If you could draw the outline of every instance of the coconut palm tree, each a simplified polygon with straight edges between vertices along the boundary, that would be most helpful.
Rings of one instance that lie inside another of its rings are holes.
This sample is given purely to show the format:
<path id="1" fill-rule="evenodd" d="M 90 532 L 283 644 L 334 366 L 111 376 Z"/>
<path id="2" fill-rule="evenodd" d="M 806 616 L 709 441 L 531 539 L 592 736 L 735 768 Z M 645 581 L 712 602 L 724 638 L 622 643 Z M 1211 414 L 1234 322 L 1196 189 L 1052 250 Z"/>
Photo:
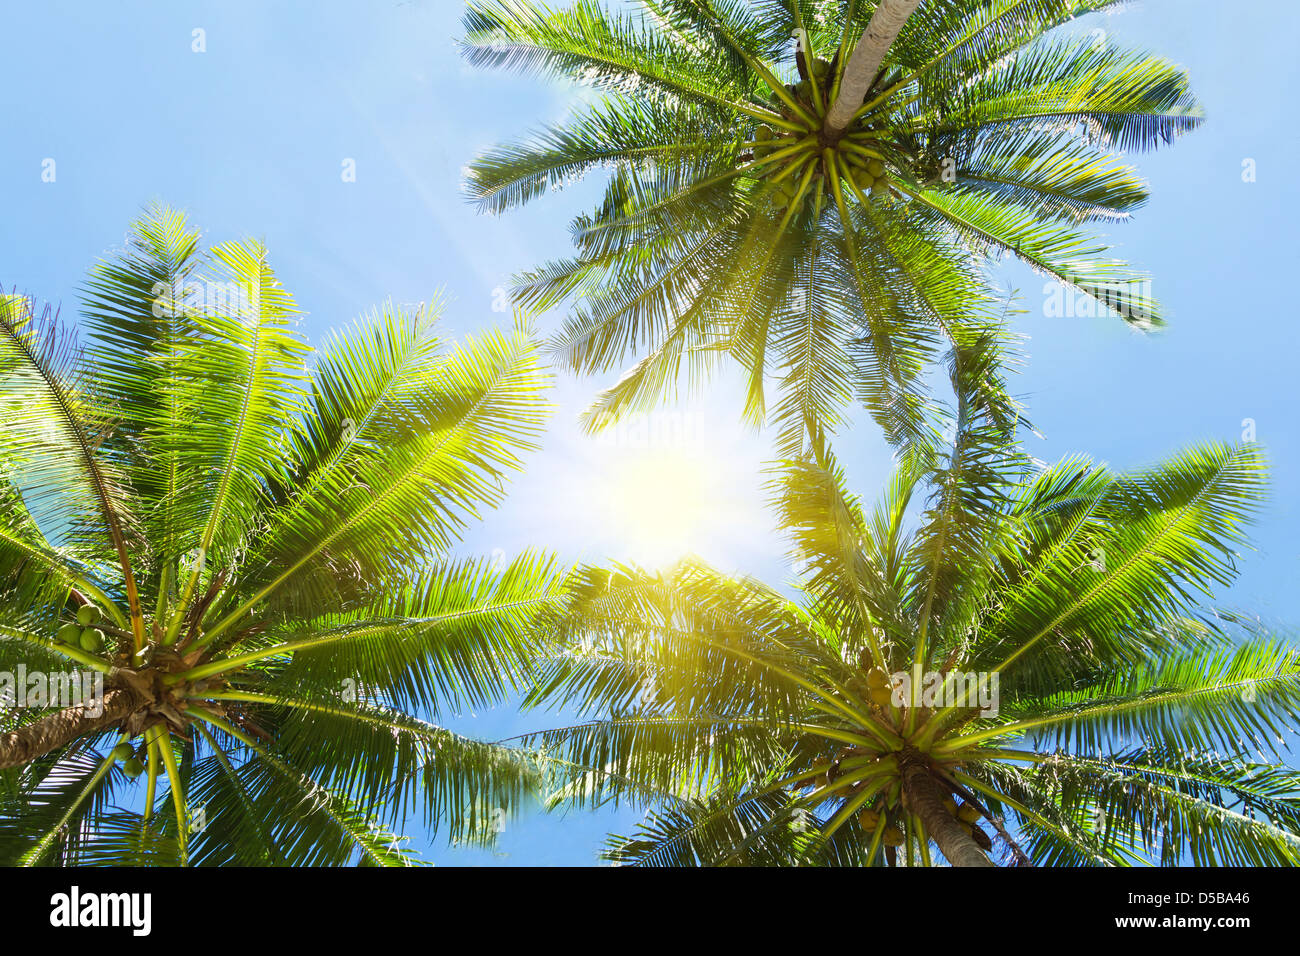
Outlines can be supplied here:
<path id="1" fill-rule="evenodd" d="M 0 672 L 50 675 L 73 669 L 101 675 L 103 698 L 15 700 L 0 715 L 0 859 L 10 863 L 392 864 L 412 858 L 390 827 L 413 811 L 457 836 L 480 832 L 484 815 L 515 808 L 538 774 L 528 755 L 476 742 L 429 722 L 435 715 L 488 702 L 514 687 L 531 654 L 529 616 L 559 598 L 563 575 L 546 556 L 526 553 L 502 568 L 449 555 L 466 523 L 496 503 L 544 421 L 546 380 L 527 328 L 485 334 L 445 349 L 432 334 L 439 305 L 385 306 L 313 352 L 292 329 L 299 311 L 255 242 L 230 242 L 205 251 L 182 213 L 154 207 L 133 227 L 127 247 L 95 265 L 84 288 L 84 349 L 50 312 L 11 295 L 0 306 Z"/>
<path id="2" fill-rule="evenodd" d="M 946 458 L 928 463 L 905 455 L 879 504 L 869 511 L 846 487 L 843 473 L 824 449 L 781 465 L 773 481 L 773 500 L 800 575 L 797 599 L 754 579 L 733 579 L 690 559 L 664 573 L 625 567 L 587 569 L 548 629 L 559 644 L 527 702 L 578 709 L 578 723 L 524 738 L 564 764 L 582 768 L 557 802 L 630 800 L 651 810 L 637 833 L 611 839 L 610 859 L 641 865 L 786 864 L 992 865 L 1126 865 L 1137 861 L 1288 865 L 1300 862 L 1300 774 L 1255 752 L 1280 752 L 1300 701 L 1300 662 L 1290 646 L 1211 611 L 1205 596 L 1232 580 L 1245 526 L 1265 491 L 1265 467 L 1255 447 L 1202 444 L 1137 474 L 1123 475 L 1074 457 L 1047 468 L 1023 459 L 969 386 L 985 379 L 988 368 L 958 368 L 958 427 Z"/>
<path id="3" fill-rule="evenodd" d="M 487 150 L 468 167 L 467 192 L 483 211 L 499 214 L 600 169 L 608 171 L 602 200 L 572 223 L 576 254 L 518 277 L 514 294 L 532 309 L 575 300 L 571 317 L 551 345 L 559 363 L 577 373 L 606 373 L 635 353 L 642 358 L 587 411 L 588 428 L 653 404 L 683 378 L 694 387 L 730 355 L 746 373 L 745 417 L 775 424 L 782 457 L 804 452 L 808 422 L 833 429 L 849 401 L 861 400 L 896 443 L 915 440 L 930 403 L 923 372 L 950 347 L 980 334 L 990 294 L 989 263 L 1007 254 L 1146 330 L 1164 321 L 1144 276 L 1113 260 L 1091 224 L 1125 221 L 1147 198 L 1146 186 L 1115 152 L 1151 149 L 1198 125 L 1202 116 L 1183 71 L 1165 59 L 1100 41 L 1047 35 L 1081 15 L 1117 5 L 1103 0 L 932 0 L 920 6 L 911 0 L 820 2 L 810 0 L 643 0 L 614 9 L 595 0 L 577 0 L 561 9 L 523 0 L 469 0 L 464 47 L 469 63 L 576 81 L 596 90 L 569 120 L 543 128 L 525 140 Z M 779 394 L 768 409 L 771 379 Z"/>

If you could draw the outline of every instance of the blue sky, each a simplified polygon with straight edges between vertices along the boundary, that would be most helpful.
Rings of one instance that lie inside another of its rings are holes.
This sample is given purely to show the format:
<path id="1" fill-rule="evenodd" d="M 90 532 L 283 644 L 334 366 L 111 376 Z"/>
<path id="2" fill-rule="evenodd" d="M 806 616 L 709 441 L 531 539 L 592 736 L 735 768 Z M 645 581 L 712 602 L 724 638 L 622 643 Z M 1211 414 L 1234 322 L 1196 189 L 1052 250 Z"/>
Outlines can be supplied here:
<path id="1" fill-rule="evenodd" d="M 307 314 L 302 330 L 312 342 L 383 300 L 422 302 L 441 290 L 449 302 L 443 334 L 456 335 L 509 319 L 492 306 L 510 274 L 567 251 L 567 222 L 596 195 L 587 184 L 501 218 L 479 216 L 460 195 L 460 168 L 480 149 L 565 114 L 579 92 L 512 75 L 469 70 L 457 56 L 460 4 L 447 0 L 227 3 L 57 2 L 14 5 L 6 11 L 0 111 L 10 132 L 0 155 L 0 190 L 6 222 L 0 237 L 0 283 L 76 310 L 76 288 L 90 263 L 117 243 L 143 204 L 155 198 L 186 208 L 213 242 L 253 235 L 268 244 L 275 270 Z M 1189 69 L 1209 117 L 1202 129 L 1136 162 L 1152 186 L 1152 200 L 1132 221 L 1109 230 L 1121 255 L 1155 275 L 1153 289 L 1171 315 L 1169 330 L 1143 338 L 1113 318 L 1047 318 L 1042 279 L 1018 267 L 1005 267 L 1000 278 L 1021 293 L 1029 361 L 1017 384 L 1043 437 L 1028 450 L 1048 461 L 1078 450 L 1122 468 L 1141 466 L 1200 438 L 1238 439 L 1250 418 L 1273 463 L 1275 498 L 1255 531 L 1256 552 L 1243 556 L 1241 581 L 1224 599 L 1280 626 L 1300 620 L 1300 517 L 1288 494 L 1300 472 L 1293 277 L 1297 266 L 1295 140 L 1282 105 L 1300 79 L 1293 44 L 1300 27 L 1300 7 L 1282 1 L 1239 4 L 1207 0 L 1148 0 L 1116 14 L 1082 21 L 1074 30 L 1106 29 L 1118 42 L 1163 53 Z M 554 425 L 505 506 L 472 532 L 463 550 L 487 554 L 546 543 L 567 559 L 650 558 L 677 542 L 725 568 L 782 580 L 790 576 L 762 505 L 761 469 L 770 441 L 739 426 L 739 393 L 724 377 L 707 396 L 674 407 L 650 425 L 671 438 L 669 450 L 648 444 L 634 429 L 601 444 L 578 434 L 574 418 L 602 383 L 560 378 Z M 495 852 L 428 848 L 438 863 L 591 864 L 605 831 L 630 828 L 636 817 L 624 811 L 510 820 Z M 645 541 L 645 517 L 628 516 L 612 491 L 665 453 L 695 464 L 702 505 L 668 535 Z M 858 491 L 873 498 L 889 469 L 889 454 L 870 423 L 861 421 L 836 444 Z M 502 707 L 457 719 L 456 729 L 493 739 L 549 722 Z M 207 52 L 193 52 L 194 29 L 202 29 Z M 1245 160 L 1254 160 L 1256 182 L 1242 181 Z M 346 160 L 355 161 L 355 183 L 340 176 Z M 55 182 L 41 181 L 47 159 L 54 160 Z"/>

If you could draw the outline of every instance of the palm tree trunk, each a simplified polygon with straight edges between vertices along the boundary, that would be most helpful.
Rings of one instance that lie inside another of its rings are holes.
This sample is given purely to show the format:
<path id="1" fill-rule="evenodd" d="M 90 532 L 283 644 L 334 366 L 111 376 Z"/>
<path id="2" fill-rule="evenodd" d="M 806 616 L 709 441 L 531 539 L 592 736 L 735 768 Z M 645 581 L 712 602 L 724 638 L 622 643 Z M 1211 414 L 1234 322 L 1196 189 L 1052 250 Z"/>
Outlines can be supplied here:
<path id="1" fill-rule="evenodd" d="M 890 47 L 908 19 L 920 4 L 922 0 L 880 0 L 863 35 L 855 46 L 845 67 L 837 98 L 828 113 L 822 131 L 824 145 L 832 145 L 840 139 L 852 120 L 855 113 L 862 104 Z"/>
<path id="2" fill-rule="evenodd" d="M 92 702 L 85 702 L 62 710 L 11 732 L 0 734 L 0 769 L 23 765 L 75 739 L 98 731 L 122 720 L 143 704 L 143 698 L 131 688 L 120 688 L 108 692 L 103 699 L 103 711 L 97 716 L 92 715 Z"/>
<path id="3" fill-rule="evenodd" d="M 920 754 L 900 755 L 904 791 L 909 808 L 920 818 L 928 836 L 934 840 L 944 855 L 953 866 L 995 866 L 955 818 L 949 814 L 944 804 L 945 794 L 931 774 Z"/>

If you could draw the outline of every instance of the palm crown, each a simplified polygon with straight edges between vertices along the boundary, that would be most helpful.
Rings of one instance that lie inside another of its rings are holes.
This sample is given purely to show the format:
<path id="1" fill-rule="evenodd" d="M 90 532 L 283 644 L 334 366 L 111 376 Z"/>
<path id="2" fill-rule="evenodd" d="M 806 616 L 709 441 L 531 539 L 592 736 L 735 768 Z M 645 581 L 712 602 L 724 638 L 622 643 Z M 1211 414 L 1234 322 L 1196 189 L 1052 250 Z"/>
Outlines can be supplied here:
<path id="1" fill-rule="evenodd" d="M 9 862 L 401 863 L 411 856 L 388 828 L 414 811 L 463 835 L 536 783 L 536 768 L 525 755 L 468 740 L 428 722 L 426 715 L 492 700 L 514 684 L 530 653 L 527 618 L 560 595 L 561 574 L 545 556 L 525 555 L 504 567 L 452 559 L 447 552 L 479 507 L 493 505 L 544 421 L 546 380 L 527 329 L 489 333 L 446 351 L 430 333 L 438 306 L 384 307 L 314 353 L 291 330 L 297 310 L 255 242 L 228 243 L 205 252 L 182 214 L 156 207 L 134 226 L 127 249 L 94 267 L 85 288 L 86 349 L 76 349 L 60 324 L 15 296 L 0 307 L 0 606 L 0 671 L 55 671 L 72 663 L 104 674 L 104 703 L 8 709 L 0 726 L 0 854 Z"/>
<path id="2" fill-rule="evenodd" d="M 802 574 L 797 602 L 753 579 L 733 579 L 690 560 L 663 574 L 633 568 L 589 569 L 550 628 L 560 646 L 529 702 L 574 705 L 591 719 L 529 738 L 549 754 L 588 771 L 560 796 L 573 801 L 631 799 L 653 807 L 638 833 L 612 839 L 609 855 L 619 862 L 655 865 L 862 863 L 989 865 L 994 843 L 1013 864 L 1120 865 L 1141 861 L 1279 865 L 1300 862 L 1300 777 L 1288 768 L 1251 761 L 1254 752 L 1279 752 L 1300 696 L 1300 665 L 1289 646 L 1200 603 L 1235 575 L 1235 550 L 1264 493 L 1264 462 L 1252 446 L 1203 445 L 1142 472 L 1123 476 L 1075 457 L 1045 468 L 1020 458 L 993 406 L 971 391 L 991 370 L 954 368 L 958 428 L 947 457 L 930 461 L 905 456 L 878 506 L 869 511 L 848 491 L 836 462 L 823 449 L 780 466 L 773 483 L 775 508 Z"/>
<path id="3" fill-rule="evenodd" d="M 1087 224 L 1124 220 L 1147 199 L 1144 183 L 1111 151 L 1150 149 L 1197 125 L 1201 114 L 1182 71 L 1164 59 L 1088 39 L 1046 39 L 1043 35 L 1079 16 L 1117 4 L 1069 0 L 930 0 L 909 18 L 882 59 L 858 55 L 873 40 L 874 14 L 898 22 L 916 2 L 814 2 L 810 0 L 640 0 L 627 13 L 587 0 L 559 9 L 519 0 L 470 0 L 465 47 L 470 62 L 577 80 L 605 94 L 563 123 L 545 128 L 524 142 L 488 150 L 469 167 L 468 190 L 483 210 L 500 212 L 602 167 L 610 172 L 604 199 L 572 225 L 577 254 L 518 278 L 516 294 L 529 307 L 549 307 L 576 293 L 581 298 L 552 348 L 563 364 L 576 372 L 605 372 L 640 350 L 645 356 L 587 412 L 589 426 L 656 401 L 683 369 L 697 382 L 728 354 L 747 371 L 746 415 L 756 421 L 769 417 L 764 380 L 776 378 L 780 395 L 770 414 L 784 455 L 799 453 L 809 422 L 831 427 L 852 398 L 864 402 L 894 442 L 916 438 L 927 402 L 922 371 L 942 350 L 979 332 L 990 284 L 977 254 L 1017 256 L 1044 274 L 1083 291 L 1140 329 L 1163 321 L 1144 278 L 1111 257 Z M 834 122 L 844 99 L 861 90 L 845 124 Z"/>

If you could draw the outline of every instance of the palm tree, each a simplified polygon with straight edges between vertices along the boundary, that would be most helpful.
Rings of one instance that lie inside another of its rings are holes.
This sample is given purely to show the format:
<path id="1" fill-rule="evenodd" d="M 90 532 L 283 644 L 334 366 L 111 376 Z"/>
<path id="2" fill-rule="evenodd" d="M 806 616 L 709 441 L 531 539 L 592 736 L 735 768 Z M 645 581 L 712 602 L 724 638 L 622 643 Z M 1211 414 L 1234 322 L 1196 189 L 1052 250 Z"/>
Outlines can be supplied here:
<path id="1" fill-rule="evenodd" d="M 544 422 L 546 379 L 527 328 L 488 333 L 446 350 L 431 334 L 440 306 L 384 307 L 314 352 L 292 330 L 298 310 L 256 242 L 230 242 L 206 251 L 182 213 L 155 207 L 134 225 L 127 247 L 94 267 L 84 288 L 84 350 L 50 312 L 12 295 L 0 303 L 0 672 L 54 675 L 71 666 L 102 676 L 103 700 L 42 700 L 0 711 L 0 859 L 10 863 L 392 864 L 412 858 L 390 828 L 412 811 L 458 835 L 479 833 L 498 808 L 513 810 L 538 779 L 529 755 L 477 742 L 430 723 L 426 717 L 494 700 L 516 685 L 532 653 L 528 618 L 560 597 L 563 575 L 546 556 L 526 553 L 502 568 L 449 555 L 465 524 L 496 502 Z"/>
<path id="2" fill-rule="evenodd" d="M 1164 321 L 1144 277 L 1111 258 L 1089 224 L 1125 221 L 1148 197 L 1145 185 L 1114 151 L 1151 149 L 1198 125 L 1202 117 L 1183 70 L 1159 57 L 1086 40 L 1044 36 L 1082 15 L 1116 5 L 1078 0 L 932 0 L 907 19 L 916 2 L 689 0 L 642 0 L 616 13 L 596 0 L 578 0 L 562 10 L 522 0 L 470 0 L 465 18 L 468 62 L 579 82 L 601 93 L 565 122 L 545 127 L 522 142 L 488 149 L 468 167 L 467 192 L 483 211 L 499 213 L 604 168 L 609 175 L 602 201 L 572 224 L 576 253 L 517 278 L 517 301 L 540 310 L 575 298 L 573 314 L 551 345 L 558 362 L 576 373 L 608 373 L 636 353 L 644 356 L 587 411 L 589 429 L 654 403 L 683 376 L 698 385 L 729 355 L 746 371 L 745 418 L 776 424 L 783 458 L 806 451 L 808 422 L 833 429 L 849 401 L 861 400 L 896 443 L 917 439 L 929 403 L 923 372 L 945 350 L 980 334 L 990 296 L 989 260 L 1010 254 L 1146 330 Z M 768 379 L 776 379 L 778 398 L 768 411 Z"/>
<path id="3" fill-rule="evenodd" d="M 1023 459 L 972 387 L 986 379 L 989 368 L 954 368 L 958 426 L 947 457 L 930 463 L 905 455 L 879 504 L 870 511 L 846 490 L 843 473 L 824 450 L 781 464 L 772 483 L 776 510 L 801 576 L 796 600 L 756 580 L 731 578 L 690 559 L 663 573 L 625 567 L 587 569 L 547 628 L 558 645 L 527 703 L 577 708 L 579 723 L 524 738 L 557 760 L 584 770 L 555 800 L 579 803 L 626 799 L 651 808 L 638 833 L 612 839 L 608 855 L 617 862 L 650 865 L 825 863 L 923 865 L 991 866 L 990 851 L 1017 865 L 1124 865 L 1137 861 L 1288 865 L 1300 862 L 1300 773 L 1252 760 L 1254 751 L 1280 752 L 1300 701 L 1300 663 L 1289 646 L 1201 603 L 1213 588 L 1231 582 L 1245 527 L 1265 491 L 1265 465 L 1255 447 L 1202 444 L 1140 473 L 1123 475 L 1074 457 L 1048 468 Z"/>

